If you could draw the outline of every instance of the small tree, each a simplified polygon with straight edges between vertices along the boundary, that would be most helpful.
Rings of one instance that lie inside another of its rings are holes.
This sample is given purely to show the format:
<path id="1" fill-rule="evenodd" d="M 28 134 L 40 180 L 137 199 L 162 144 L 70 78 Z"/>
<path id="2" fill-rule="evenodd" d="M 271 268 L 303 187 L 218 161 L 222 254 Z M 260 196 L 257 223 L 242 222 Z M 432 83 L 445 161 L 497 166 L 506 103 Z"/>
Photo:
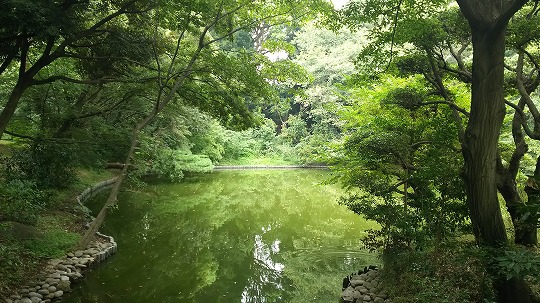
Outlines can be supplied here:
<path id="1" fill-rule="evenodd" d="M 455 130 L 451 111 L 447 108 L 421 107 L 430 98 L 423 89 L 412 84 L 403 84 L 407 81 L 414 83 L 414 79 L 399 79 L 385 78 L 380 85 L 371 86 L 369 90 L 359 89 L 353 92 L 356 101 L 347 114 L 349 134 L 343 143 L 342 153 L 337 159 L 337 169 L 342 173 L 340 178 L 353 192 L 344 201 L 352 210 L 380 223 L 382 229 L 371 231 L 366 240 L 369 247 L 373 249 L 378 247 L 389 249 L 398 247 L 413 249 L 421 249 L 431 242 L 437 247 L 458 229 L 465 226 L 466 210 L 464 199 L 463 185 L 459 176 L 461 165 L 458 149 L 459 143 L 452 135 Z"/>

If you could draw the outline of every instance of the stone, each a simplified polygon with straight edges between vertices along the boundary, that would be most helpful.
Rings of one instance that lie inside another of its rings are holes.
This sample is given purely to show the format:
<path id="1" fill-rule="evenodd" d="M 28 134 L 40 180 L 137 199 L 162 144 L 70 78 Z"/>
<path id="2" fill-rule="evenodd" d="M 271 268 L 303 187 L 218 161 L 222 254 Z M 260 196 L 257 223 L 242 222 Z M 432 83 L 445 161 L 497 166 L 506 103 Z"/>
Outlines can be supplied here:
<path id="1" fill-rule="evenodd" d="M 28 294 L 30 292 L 28 288 L 24 288 L 20 290 L 19 293 L 24 294 Z"/>
<path id="2" fill-rule="evenodd" d="M 82 252 L 84 251 L 76 251 L 75 253 L 74 251 L 74 256 L 77 257 L 82 257 L 84 253 Z"/>
<path id="3" fill-rule="evenodd" d="M 57 286 L 57 289 L 66 292 L 70 290 L 70 282 L 69 280 L 67 281 L 60 281 Z"/>
<path id="4" fill-rule="evenodd" d="M 54 293 L 50 293 L 46 295 L 43 297 L 46 299 L 52 299 L 56 296 L 55 295 Z"/>
<path id="5" fill-rule="evenodd" d="M 353 294 L 353 298 L 357 301 L 355 302 L 359 301 L 357 300 L 363 297 L 361 293 L 359 291 L 355 290 Z"/>
<path id="6" fill-rule="evenodd" d="M 14 302 L 17 303 L 32 303 L 32 300 L 29 298 L 24 298 L 20 299 Z"/>
<path id="7" fill-rule="evenodd" d="M 342 298 L 343 302 L 351 303 L 354 302 L 354 292 L 355 292 L 354 288 L 353 288 L 349 286 L 342 292 Z"/>
<path id="8" fill-rule="evenodd" d="M 57 279 L 60 279 L 61 276 L 60 273 L 56 272 L 51 274 L 48 276 L 51 278 Z"/>
<path id="9" fill-rule="evenodd" d="M 46 289 L 41 289 L 37 291 L 39 292 L 38 293 L 44 296 L 49 294 L 49 291 Z"/>
<path id="10" fill-rule="evenodd" d="M 369 291 L 368 289 L 362 286 L 358 286 L 360 287 L 356 287 L 355 290 L 356 290 L 363 294 L 367 294 Z"/>
<path id="11" fill-rule="evenodd" d="M 59 291 L 54 292 L 54 297 L 57 298 L 61 297 L 63 295 L 63 291 L 61 290 L 57 290 Z"/>
<path id="12" fill-rule="evenodd" d="M 60 280 L 55 278 L 48 278 L 44 281 L 48 284 L 53 285 L 57 284 Z"/>
<path id="13" fill-rule="evenodd" d="M 34 297 L 43 298 L 43 295 L 40 294 L 36 292 L 31 292 L 28 294 L 30 298 Z"/>
<path id="14" fill-rule="evenodd" d="M 351 278 L 350 283 L 352 287 L 356 287 L 365 284 L 363 283 L 367 283 L 364 280 L 360 279 L 352 279 Z"/>
<path id="15" fill-rule="evenodd" d="M 371 301 L 371 297 L 368 295 L 364 295 L 362 299 L 364 300 L 362 301 Z"/>
<path id="16" fill-rule="evenodd" d="M 85 264 L 89 263 L 90 259 L 88 258 L 82 258 L 79 260 L 79 264 L 87 265 Z"/>
<path id="17" fill-rule="evenodd" d="M 63 275 L 62 277 L 61 275 L 60 281 L 69 281 L 69 277 L 65 275 Z"/>
<path id="18" fill-rule="evenodd" d="M 74 257 L 74 254 L 70 252 L 70 253 L 67 254 L 67 257 L 72 258 L 70 257 Z"/>
<path id="19" fill-rule="evenodd" d="M 380 297 L 384 299 L 387 299 L 388 298 L 388 294 L 387 294 L 386 290 L 381 290 L 378 295 Z"/>
<path id="20" fill-rule="evenodd" d="M 91 256 L 97 254 L 98 252 L 97 250 L 93 249 L 87 249 L 89 250 L 85 250 L 83 253 Z"/>
<path id="21" fill-rule="evenodd" d="M 50 286 L 47 290 L 51 293 L 55 292 L 57 289 L 55 286 Z"/>
<path id="22" fill-rule="evenodd" d="M 61 263 L 63 261 L 60 259 L 52 259 L 54 260 L 50 260 L 49 263 L 52 267 L 55 267 Z"/>
<path id="23" fill-rule="evenodd" d="M 31 297 L 31 302 L 34 303 L 38 303 L 42 302 L 41 298 L 35 297 Z"/>
<path id="24" fill-rule="evenodd" d="M 376 297 L 373 301 L 375 303 L 384 303 L 385 301 L 384 299 L 380 297 Z"/>

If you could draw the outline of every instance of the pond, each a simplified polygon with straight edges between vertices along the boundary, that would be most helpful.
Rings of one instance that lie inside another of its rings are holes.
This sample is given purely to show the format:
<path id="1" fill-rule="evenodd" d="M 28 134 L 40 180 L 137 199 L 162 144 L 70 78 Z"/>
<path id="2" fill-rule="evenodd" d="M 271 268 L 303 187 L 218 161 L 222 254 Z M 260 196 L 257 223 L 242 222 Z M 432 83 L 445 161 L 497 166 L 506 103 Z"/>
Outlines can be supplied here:
<path id="1" fill-rule="evenodd" d="M 180 184 L 153 184 L 142 187 L 132 187 L 119 196 L 118 208 L 110 212 L 103 228 L 104 232 L 115 237 L 119 248 L 117 254 L 91 271 L 62 301 L 70 303 L 97 302 L 213 302 L 269 303 L 274 302 L 338 302 L 344 275 L 370 264 L 378 263 L 374 256 L 360 249 L 360 239 L 367 229 L 376 227 L 374 223 L 367 222 L 336 202 L 342 191 L 337 185 L 321 185 L 331 175 L 325 170 L 236 170 L 232 171 L 219 171 L 188 178 Z"/>

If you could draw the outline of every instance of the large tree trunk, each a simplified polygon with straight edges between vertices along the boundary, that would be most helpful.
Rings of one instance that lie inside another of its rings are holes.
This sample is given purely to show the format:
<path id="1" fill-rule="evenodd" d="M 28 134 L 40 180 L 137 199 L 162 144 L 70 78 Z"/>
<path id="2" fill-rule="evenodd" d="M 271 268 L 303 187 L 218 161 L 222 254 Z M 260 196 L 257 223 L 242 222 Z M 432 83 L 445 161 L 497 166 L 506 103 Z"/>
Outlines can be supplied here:
<path id="1" fill-rule="evenodd" d="M 10 94 L 7 102 L 0 114 L 0 139 L 6 129 L 9 122 L 13 116 L 21 98 L 22 98 L 24 91 L 29 87 L 32 80 L 30 76 L 30 78 L 23 76 L 18 79 L 16 84 Z"/>
<path id="2" fill-rule="evenodd" d="M 503 247 L 509 244 L 501 213 L 497 192 L 497 153 L 499 134 L 505 113 L 504 92 L 503 88 L 504 78 L 505 33 L 508 20 L 526 1 L 519 0 L 506 2 L 502 5 L 498 1 L 484 0 L 474 1 L 458 0 L 461 10 L 467 18 L 471 27 L 473 46 L 473 65 L 471 111 L 464 141 L 463 154 L 465 162 L 465 175 L 469 210 L 474 233 L 478 244 L 493 247 Z M 532 303 L 529 290 L 523 279 L 515 278 L 508 280 L 502 275 L 497 275 L 494 282 L 498 303 Z"/>
<path id="3" fill-rule="evenodd" d="M 496 31 L 480 30 L 473 31 L 473 69 L 471 110 L 468 125 L 466 131 L 463 153 L 465 162 L 465 174 L 469 209 L 474 233 L 479 244 L 493 246 L 506 245 L 508 241 L 497 195 L 497 153 L 499 134 L 505 113 L 505 106 L 502 87 L 504 72 L 505 30 L 501 29 Z"/>

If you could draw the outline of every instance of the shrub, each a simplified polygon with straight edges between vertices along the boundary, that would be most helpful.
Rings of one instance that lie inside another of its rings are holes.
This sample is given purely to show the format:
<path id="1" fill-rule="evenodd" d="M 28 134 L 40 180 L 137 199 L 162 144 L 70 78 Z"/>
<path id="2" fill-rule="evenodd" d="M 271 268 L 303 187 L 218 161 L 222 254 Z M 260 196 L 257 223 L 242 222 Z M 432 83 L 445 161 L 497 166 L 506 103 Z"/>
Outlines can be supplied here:
<path id="1" fill-rule="evenodd" d="M 435 302 L 440 303 L 461 302 L 465 303 L 474 302 L 491 302 L 494 295 L 491 291 L 491 278 L 484 269 L 481 259 L 460 248 L 445 247 L 445 249 L 434 252 L 404 251 L 387 251 L 383 256 L 384 267 L 383 274 L 383 279 L 394 303 L 416 302 L 421 303 Z"/>
<path id="2" fill-rule="evenodd" d="M 0 189 L 0 221 L 14 221 L 26 224 L 34 225 L 37 221 L 39 213 L 44 207 L 48 197 L 47 193 L 38 189 L 36 185 L 33 181 L 15 180 L 11 180 L 3 184 L 3 185 Z"/>
<path id="3" fill-rule="evenodd" d="M 5 159 L 4 164 L 4 173 L 6 180 L 28 180 L 35 183 L 40 188 L 66 188 L 76 180 L 74 165 L 75 160 L 74 155 L 76 154 L 70 145 L 62 144 L 46 141 L 35 141 L 32 145 L 23 147 L 17 152 L 9 158 Z"/>

